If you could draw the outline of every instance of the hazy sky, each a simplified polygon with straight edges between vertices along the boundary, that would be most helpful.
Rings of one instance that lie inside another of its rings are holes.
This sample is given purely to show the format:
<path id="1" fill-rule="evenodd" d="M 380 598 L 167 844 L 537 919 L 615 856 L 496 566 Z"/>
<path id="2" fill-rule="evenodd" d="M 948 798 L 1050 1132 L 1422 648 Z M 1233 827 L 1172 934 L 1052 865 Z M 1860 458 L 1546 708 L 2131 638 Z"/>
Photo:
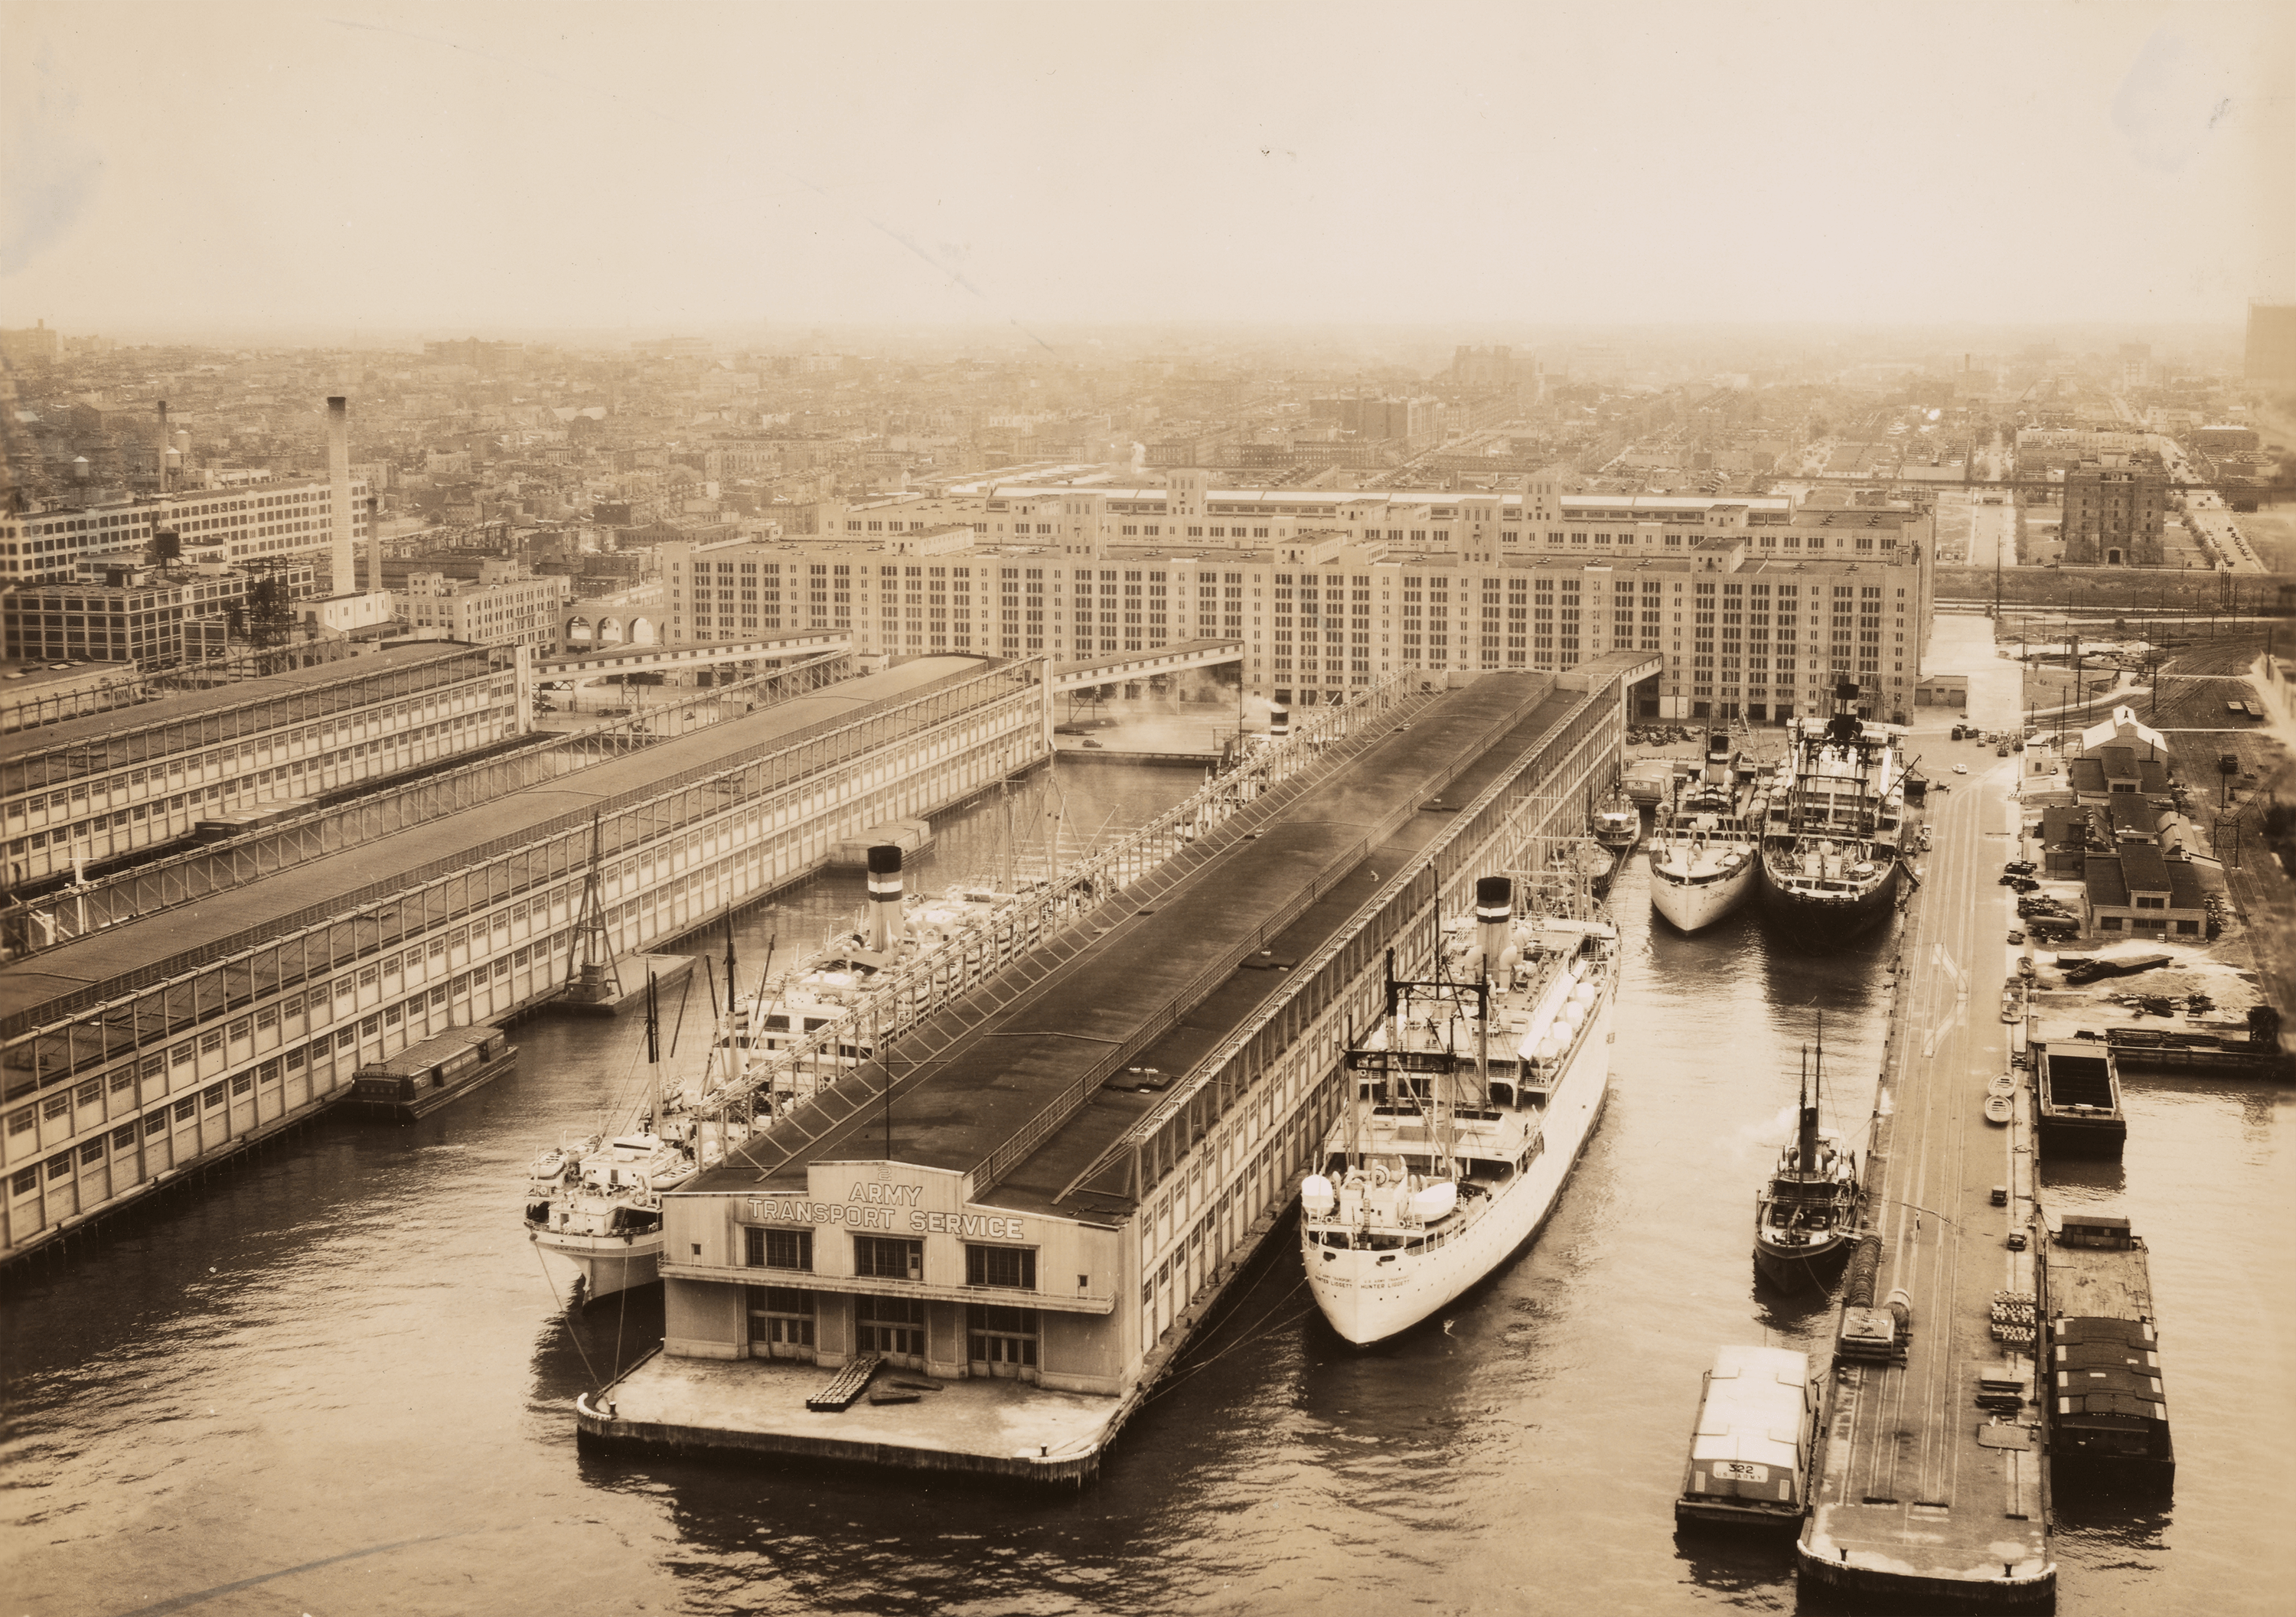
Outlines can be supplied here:
<path id="1" fill-rule="evenodd" d="M 130 332 L 287 323 L 459 332 L 552 325 L 676 329 L 760 320 L 1533 322 L 2194 320 L 2237 324 L 2250 295 L 2296 296 L 2296 7 L 2210 4 L 1373 5 L 370 4 L 0 3 L 0 324 Z"/>

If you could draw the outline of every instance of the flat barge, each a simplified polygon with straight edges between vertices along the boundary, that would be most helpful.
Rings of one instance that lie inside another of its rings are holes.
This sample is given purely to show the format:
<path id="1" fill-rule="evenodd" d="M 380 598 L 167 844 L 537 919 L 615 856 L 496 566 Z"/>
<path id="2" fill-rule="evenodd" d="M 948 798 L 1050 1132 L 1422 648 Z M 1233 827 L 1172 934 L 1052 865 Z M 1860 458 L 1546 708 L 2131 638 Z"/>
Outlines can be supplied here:
<path id="1" fill-rule="evenodd" d="M 1531 837 L 1578 833 L 1586 790 L 1616 773 L 1629 687 L 1654 661 L 1620 653 L 1562 675 L 1489 674 L 1408 695 L 1125 888 L 1104 923 L 1052 940 L 1021 964 L 994 1005 L 968 1002 L 919 1022 L 883 1053 L 742 1144 L 724 1162 L 665 1198 L 663 1350 L 573 1407 L 578 1441 L 593 1451 L 752 1453 L 1081 1484 L 1290 1208 L 1344 1092 L 1339 1057 L 1350 1022 L 1384 988 L 1387 949 L 1423 960 L 1445 916 L 1464 913 L 1476 877 L 1509 867 Z M 856 1363 L 874 1358 L 885 1392 L 816 1406 Z"/>
<path id="2" fill-rule="evenodd" d="M 2034 1073 L 2039 1145 L 2045 1153 L 2118 1159 L 2128 1135 L 2113 1051 L 2110 1046 L 2081 1041 L 2073 1043 L 2046 1043 L 2035 1045 Z"/>
<path id="3" fill-rule="evenodd" d="M 2049 1450 L 2058 1487 L 2126 1484 L 2165 1492 L 2173 1486 L 2175 1465 L 2146 1249 L 2124 1217 L 2067 1212 L 2050 1229 L 2040 1255 Z"/>
<path id="4" fill-rule="evenodd" d="M 428 1038 L 394 1055 L 358 1067 L 344 1104 L 348 1110 L 409 1123 L 432 1113 L 513 1067 L 519 1049 L 498 1027 L 463 1027 Z"/>

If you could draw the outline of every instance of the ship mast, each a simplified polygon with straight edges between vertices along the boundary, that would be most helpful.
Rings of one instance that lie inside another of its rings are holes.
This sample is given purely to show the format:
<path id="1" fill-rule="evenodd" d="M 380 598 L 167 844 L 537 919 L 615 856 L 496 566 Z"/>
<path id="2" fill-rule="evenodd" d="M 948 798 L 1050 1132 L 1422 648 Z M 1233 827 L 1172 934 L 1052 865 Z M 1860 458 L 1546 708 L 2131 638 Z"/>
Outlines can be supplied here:
<path id="1" fill-rule="evenodd" d="M 645 1031 L 650 1075 L 646 1132 L 660 1136 L 662 1122 L 662 1098 L 660 1068 L 660 1037 L 656 974 L 648 970 Z"/>

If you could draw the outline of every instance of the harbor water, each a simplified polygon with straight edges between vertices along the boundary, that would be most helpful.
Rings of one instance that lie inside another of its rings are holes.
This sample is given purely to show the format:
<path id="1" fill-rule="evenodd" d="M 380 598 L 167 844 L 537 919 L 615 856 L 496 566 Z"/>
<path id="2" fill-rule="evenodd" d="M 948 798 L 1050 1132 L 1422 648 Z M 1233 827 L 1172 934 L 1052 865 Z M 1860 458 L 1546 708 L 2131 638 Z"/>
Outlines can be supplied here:
<path id="1" fill-rule="evenodd" d="M 1687 940 L 1652 918 L 1644 873 L 1630 868 L 1612 894 L 1628 943 L 1608 1112 L 1551 1226 L 1510 1267 L 1423 1329 L 1371 1352 L 1345 1349 L 1312 1313 L 1287 1224 L 1218 1322 L 1125 1431 L 1095 1486 L 1040 1495 L 942 1478 L 578 1454 L 570 1405 L 660 1339 L 659 1292 L 607 1300 L 570 1321 L 519 1220 L 523 1168 L 537 1146 L 623 1118 L 640 1077 L 638 1022 L 529 1021 L 518 1071 L 420 1124 L 394 1129 L 331 1119 L 14 1277 L 0 1306 L 6 1502 L 0 1579 L 11 1613 L 1678 1613 L 1796 1610 L 1790 1547 L 1676 1537 L 1670 1512 L 1702 1372 L 1725 1342 L 1823 1348 L 1824 1307 L 1759 1291 L 1749 1255 L 1753 1196 L 1792 1119 L 1800 1054 L 1824 1019 L 1828 1114 L 1862 1150 L 1887 1005 L 1890 937 L 1814 952 L 1772 935 L 1753 907 Z M 2135 1079 L 2126 1163 L 2063 1182 L 2053 1194 L 2121 1205 L 2150 1242 L 2179 1464 L 2172 1507 L 2085 1506 L 2060 1516 L 2061 1613 L 2284 1612 L 2292 1571 L 2284 1523 L 2292 1301 L 2287 1094 L 2263 1084 Z M 1196 784 L 1193 772 L 1099 763 L 1064 770 L 1066 825 L 1078 843 L 1148 816 Z M 1039 801 L 1026 795 L 956 816 L 912 874 L 920 891 L 992 876 Z M 762 968 L 767 940 L 801 948 L 858 908 L 859 874 L 826 875 L 741 918 L 736 944 L 744 973 Z M 697 1044 L 700 1006 L 688 1008 L 680 1060 Z"/>

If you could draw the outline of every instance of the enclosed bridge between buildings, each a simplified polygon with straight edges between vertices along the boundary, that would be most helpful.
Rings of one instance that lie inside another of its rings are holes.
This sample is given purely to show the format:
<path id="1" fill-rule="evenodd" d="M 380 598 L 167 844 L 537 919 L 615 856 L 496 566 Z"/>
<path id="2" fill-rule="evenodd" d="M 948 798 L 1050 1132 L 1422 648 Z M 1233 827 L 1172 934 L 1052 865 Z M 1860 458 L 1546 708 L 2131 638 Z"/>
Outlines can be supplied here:
<path id="1" fill-rule="evenodd" d="M 1475 877 L 1543 857 L 1550 838 L 1584 833 L 1591 794 L 1610 780 L 1623 745 L 1626 693 L 1652 661 L 1618 653 L 1563 674 L 1488 673 L 1410 698 L 1125 890 L 1094 939 L 998 978 L 904 1033 L 890 1053 L 775 1124 L 666 1201 L 664 1349 L 576 1408 L 578 1431 L 592 1445 L 743 1449 L 1059 1481 L 1081 1480 L 1287 1204 L 1338 1106 L 1343 1041 L 1380 1012 L 1388 949 L 1411 966 L 1428 958 L 1444 921 L 1466 915 Z M 850 1388 L 870 1367 L 930 1379 L 931 1395 L 853 1401 Z"/>

